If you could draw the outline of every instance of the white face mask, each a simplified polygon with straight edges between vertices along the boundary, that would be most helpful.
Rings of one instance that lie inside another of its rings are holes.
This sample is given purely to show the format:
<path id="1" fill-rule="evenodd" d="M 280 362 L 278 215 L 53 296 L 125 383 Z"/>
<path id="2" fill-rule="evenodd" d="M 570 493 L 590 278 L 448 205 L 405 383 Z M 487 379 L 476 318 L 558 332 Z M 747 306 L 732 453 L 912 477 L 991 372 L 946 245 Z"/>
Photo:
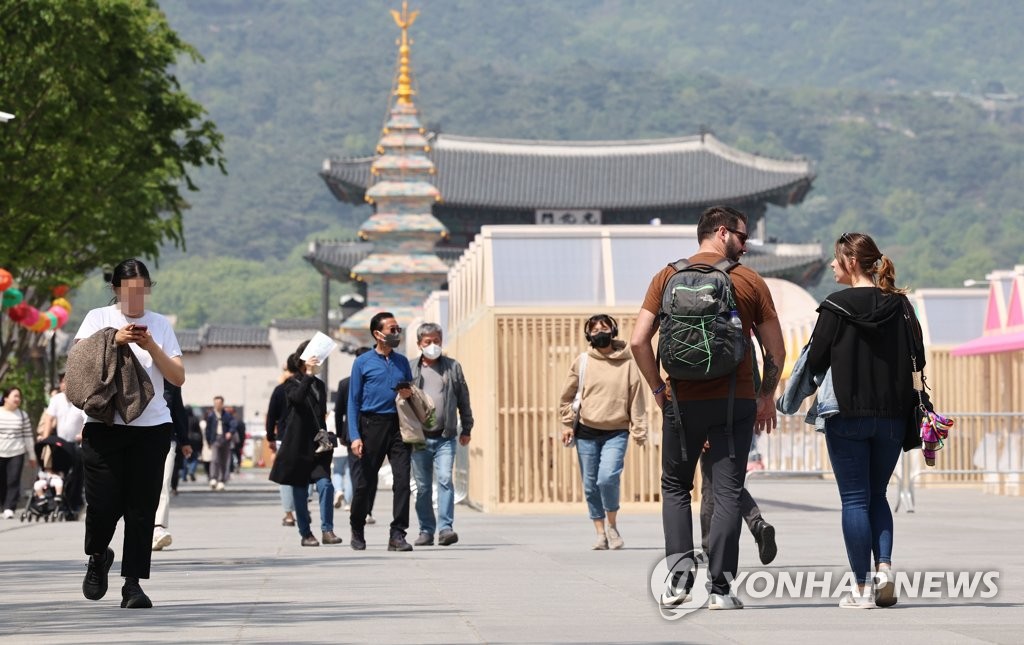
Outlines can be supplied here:
<path id="1" fill-rule="evenodd" d="M 431 360 L 436 360 L 440 356 L 442 351 L 440 345 L 432 343 L 423 348 L 422 347 L 422 352 L 425 357 Z"/>

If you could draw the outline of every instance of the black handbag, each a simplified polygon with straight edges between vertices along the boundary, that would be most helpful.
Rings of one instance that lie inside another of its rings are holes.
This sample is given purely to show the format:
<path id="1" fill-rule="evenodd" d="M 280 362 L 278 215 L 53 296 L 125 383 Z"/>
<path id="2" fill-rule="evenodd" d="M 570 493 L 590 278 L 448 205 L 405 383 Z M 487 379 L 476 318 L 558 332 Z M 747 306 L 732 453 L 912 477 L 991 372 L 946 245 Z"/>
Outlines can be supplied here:
<path id="1" fill-rule="evenodd" d="M 935 466 L 935 453 L 943 447 L 949 430 L 954 424 L 954 419 L 936 413 L 927 391 L 927 385 L 923 367 L 919 370 L 916 350 L 915 335 L 912 331 L 912 314 L 908 300 L 904 296 L 903 303 L 906 333 L 908 338 L 912 368 L 912 383 L 917 399 L 911 410 L 907 423 L 903 444 L 903 452 L 918 448 L 922 448 L 927 466 Z"/>

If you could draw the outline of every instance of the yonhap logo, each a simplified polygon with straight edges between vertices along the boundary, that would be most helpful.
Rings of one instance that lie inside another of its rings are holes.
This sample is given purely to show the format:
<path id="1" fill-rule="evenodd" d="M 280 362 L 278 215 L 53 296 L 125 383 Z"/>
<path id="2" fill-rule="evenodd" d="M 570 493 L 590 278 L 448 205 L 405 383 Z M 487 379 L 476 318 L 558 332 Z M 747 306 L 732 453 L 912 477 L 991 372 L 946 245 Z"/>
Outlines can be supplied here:
<path id="1" fill-rule="evenodd" d="M 856 579 L 850 571 L 819 569 L 789 569 L 745 571 L 730 579 L 730 590 L 740 598 L 756 601 L 770 598 L 791 600 L 810 599 L 837 601 L 845 594 L 857 590 Z M 964 601 L 987 600 L 997 596 L 1000 572 L 994 570 L 982 571 L 919 571 L 899 570 L 876 575 L 869 583 L 877 590 L 882 584 L 891 583 L 894 596 L 900 601 L 947 599 Z M 687 554 L 678 554 L 664 558 L 655 565 L 650 575 L 650 592 L 657 604 L 662 617 L 667 620 L 677 620 L 707 605 L 709 597 L 706 581 L 706 571 L 697 572 L 697 564 L 706 564 L 706 556 L 694 552 Z M 685 583 L 690 572 L 696 573 L 689 595 L 669 586 L 674 574 L 681 575 L 680 588 Z"/>
<path id="2" fill-rule="evenodd" d="M 697 564 L 705 562 L 703 555 L 695 551 L 685 554 L 674 554 L 661 559 L 652 569 L 649 578 L 649 589 L 652 596 L 657 602 L 662 618 L 673 621 L 681 618 L 707 605 L 710 595 L 704 580 L 696 580 Z M 694 575 L 694 583 L 688 593 L 684 593 L 683 586 L 690 574 Z M 680 575 L 678 589 L 671 586 L 672 578 Z"/>

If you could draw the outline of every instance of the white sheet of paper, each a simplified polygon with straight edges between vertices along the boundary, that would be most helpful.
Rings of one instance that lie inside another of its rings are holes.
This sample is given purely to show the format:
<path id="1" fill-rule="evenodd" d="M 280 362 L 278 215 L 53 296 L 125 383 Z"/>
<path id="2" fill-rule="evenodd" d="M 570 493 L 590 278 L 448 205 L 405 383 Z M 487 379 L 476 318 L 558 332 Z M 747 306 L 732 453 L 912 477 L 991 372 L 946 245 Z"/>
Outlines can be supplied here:
<path id="1" fill-rule="evenodd" d="M 324 333 L 317 331 L 309 342 L 306 348 L 300 356 L 300 360 L 305 361 L 314 356 L 318 358 L 319 361 L 322 365 L 328 357 L 337 347 L 337 343 Z"/>

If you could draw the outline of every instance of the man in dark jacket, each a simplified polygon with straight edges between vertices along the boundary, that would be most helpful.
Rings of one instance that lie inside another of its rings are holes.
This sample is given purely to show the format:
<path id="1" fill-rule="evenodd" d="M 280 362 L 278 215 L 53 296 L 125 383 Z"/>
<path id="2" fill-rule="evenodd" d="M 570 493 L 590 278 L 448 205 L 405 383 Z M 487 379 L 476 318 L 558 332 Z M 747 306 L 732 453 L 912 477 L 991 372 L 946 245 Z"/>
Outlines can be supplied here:
<path id="1" fill-rule="evenodd" d="M 348 431 L 348 419 L 347 412 L 350 376 L 347 376 L 339 381 L 337 389 L 337 396 L 335 404 L 335 430 L 340 442 L 348 449 L 347 459 L 353 488 L 358 487 L 358 482 L 362 475 L 362 460 L 356 457 L 351 449 L 351 442 Z M 368 489 L 368 513 L 366 519 L 366 524 L 374 524 L 375 520 L 372 515 L 377 489 Z M 367 347 L 360 347 L 354 352 L 357 357 L 371 350 Z"/>
<path id="2" fill-rule="evenodd" d="M 231 452 L 233 441 L 237 431 L 235 421 L 232 415 L 224 409 L 224 397 L 216 396 L 213 401 L 213 409 L 206 419 L 206 440 L 212 451 L 212 457 L 210 469 L 210 488 L 223 491 L 230 476 Z"/>

